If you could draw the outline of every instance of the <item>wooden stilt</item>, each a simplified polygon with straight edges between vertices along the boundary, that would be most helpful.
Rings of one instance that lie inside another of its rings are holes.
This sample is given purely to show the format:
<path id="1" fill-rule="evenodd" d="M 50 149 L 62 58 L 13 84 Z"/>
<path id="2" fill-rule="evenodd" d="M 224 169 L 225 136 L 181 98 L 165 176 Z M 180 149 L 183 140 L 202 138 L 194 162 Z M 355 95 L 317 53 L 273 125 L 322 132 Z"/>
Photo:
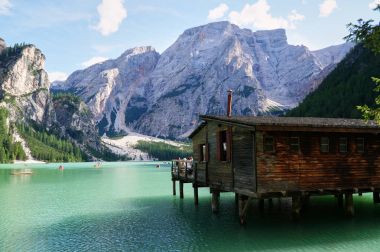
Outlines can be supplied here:
<path id="1" fill-rule="evenodd" d="M 358 195 L 361 196 L 362 196 L 362 192 L 359 192 Z"/>
<path id="2" fill-rule="evenodd" d="M 183 183 L 181 180 L 179 183 L 180 194 L 180 198 L 183 199 L 184 197 Z"/>
<path id="3" fill-rule="evenodd" d="M 175 197 L 176 193 L 176 181 L 174 180 L 172 181 L 173 185 L 173 194 Z"/>
<path id="4" fill-rule="evenodd" d="M 353 198 L 353 194 L 351 193 L 345 193 L 345 212 L 348 217 L 353 217 L 354 215 L 354 211 Z"/>
<path id="5" fill-rule="evenodd" d="M 220 196 L 220 192 L 218 191 L 213 191 L 212 194 L 212 203 L 211 201 L 212 208 L 212 212 L 214 213 L 218 213 L 219 211 L 219 207 L 220 201 L 219 203 Z"/>
<path id="6" fill-rule="evenodd" d="M 304 195 L 302 196 L 301 197 L 301 209 L 303 210 L 307 210 L 309 208 L 310 202 L 310 196 L 308 195 Z"/>
<path id="7" fill-rule="evenodd" d="M 380 203 L 380 196 L 379 192 L 373 192 L 373 200 L 374 204 L 379 203 Z"/>
<path id="8" fill-rule="evenodd" d="M 340 194 L 336 195 L 338 207 L 341 208 L 343 207 L 343 194 Z"/>
<path id="9" fill-rule="evenodd" d="M 273 206 L 273 200 L 274 199 L 270 198 L 268 200 L 268 205 L 271 209 Z"/>
<path id="10" fill-rule="evenodd" d="M 235 206 L 238 207 L 239 201 L 239 194 L 237 193 L 235 193 Z"/>
<path id="11" fill-rule="evenodd" d="M 239 195 L 239 205 L 238 203 L 239 209 L 239 217 L 241 225 L 246 223 L 248 207 L 249 205 L 249 198 L 247 196 L 243 195 Z"/>
<path id="12" fill-rule="evenodd" d="M 195 206 L 198 206 L 199 203 L 198 198 L 198 186 L 195 184 L 193 184 L 194 194 L 194 202 Z"/>
<path id="13" fill-rule="evenodd" d="M 301 196 L 293 196 L 292 199 L 292 216 L 293 220 L 298 220 L 300 216 L 301 210 Z"/>
<path id="14" fill-rule="evenodd" d="M 259 209 L 261 212 L 264 210 L 264 203 L 265 205 L 264 199 L 259 199 L 259 203 L 258 201 L 259 205 L 258 203 Z"/>

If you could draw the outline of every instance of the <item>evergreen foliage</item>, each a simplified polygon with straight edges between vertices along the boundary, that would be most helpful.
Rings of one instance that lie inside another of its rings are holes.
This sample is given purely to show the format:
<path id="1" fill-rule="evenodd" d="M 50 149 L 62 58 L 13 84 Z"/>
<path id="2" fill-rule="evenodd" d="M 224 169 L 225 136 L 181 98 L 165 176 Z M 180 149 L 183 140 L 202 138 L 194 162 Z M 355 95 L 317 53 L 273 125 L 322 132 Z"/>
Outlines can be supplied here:
<path id="1" fill-rule="evenodd" d="M 170 160 L 179 158 L 189 157 L 193 155 L 192 151 L 192 147 L 189 145 L 187 145 L 183 147 L 177 147 L 166 143 L 160 142 L 152 142 L 139 140 L 135 148 L 147 153 L 152 157 L 157 158 L 160 160 Z"/>
<path id="2" fill-rule="evenodd" d="M 0 163 L 9 163 L 14 161 L 15 160 L 26 160 L 26 155 L 21 145 L 21 143 L 13 141 L 12 132 L 13 129 L 8 129 L 7 124 L 8 111 L 4 108 L 0 108 Z"/>
<path id="3" fill-rule="evenodd" d="M 18 124 L 17 127 L 20 134 L 26 141 L 33 157 L 39 160 L 42 160 L 50 162 L 79 162 L 85 160 L 85 156 L 79 148 L 69 141 L 64 139 L 59 138 L 52 134 L 50 134 L 43 130 L 39 129 L 38 131 L 31 127 L 25 124 Z"/>
<path id="4" fill-rule="evenodd" d="M 87 150 L 89 150 L 94 157 L 101 159 L 105 161 L 127 161 L 132 159 L 125 155 L 119 155 L 114 153 L 110 150 L 104 147 L 102 151 L 98 151 L 95 149 L 89 146 L 87 146 Z"/>
<path id="5" fill-rule="evenodd" d="M 30 44 L 22 43 L 18 44 L 17 42 L 14 46 L 10 47 L 6 47 L 0 54 L 0 62 L 2 62 L 6 59 L 10 57 L 17 56 L 22 52 L 22 50 L 28 46 L 30 46 Z"/>
<path id="6" fill-rule="evenodd" d="M 364 21 L 361 19 L 359 19 L 357 24 L 352 23 L 348 24 L 349 32 L 350 32 L 346 39 L 357 43 L 362 43 L 365 47 L 369 49 L 377 56 L 380 52 L 380 24 L 373 25 L 374 20 L 370 20 Z M 375 106 L 368 106 L 368 104 L 362 105 L 357 106 L 357 109 L 362 113 L 365 120 L 373 119 L 380 124 L 380 94 L 374 100 Z M 372 77 L 372 79 L 376 86 L 374 89 L 375 92 L 380 93 L 380 78 Z M 380 11 L 380 5 L 376 5 L 378 6 L 373 10 Z"/>
<path id="7" fill-rule="evenodd" d="M 286 116 L 317 117 L 346 118 L 362 118 L 361 112 L 357 110 L 357 106 L 363 104 L 367 104 L 371 107 L 375 105 L 375 101 L 376 95 L 373 90 L 375 86 L 370 76 L 380 76 L 380 55 L 375 55 L 368 49 L 363 47 L 363 45 L 357 45 L 338 65 L 323 81 L 317 89 L 311 93 L 295 108 L 287 113 Z"/>

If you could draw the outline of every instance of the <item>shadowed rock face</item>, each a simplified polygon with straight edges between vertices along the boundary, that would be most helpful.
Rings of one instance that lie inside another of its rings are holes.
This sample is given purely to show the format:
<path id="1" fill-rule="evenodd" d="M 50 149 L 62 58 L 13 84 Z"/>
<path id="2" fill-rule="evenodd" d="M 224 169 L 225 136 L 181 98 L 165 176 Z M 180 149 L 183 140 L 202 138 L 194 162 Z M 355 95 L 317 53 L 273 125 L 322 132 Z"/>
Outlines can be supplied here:
<path id="1" fill-rule="evenodd" d="M 161 56 L 150 47 L 140 47 L 128 50 L 117 59 L 107 61 L 73 73 L 65 83 L 61 83 L 54 88 L 68 90 L 82 97 L 94 114 L 103 132 L 116 132 L 132 130 L 145 134 L 170 138 L 184 138 L 197 125 L 199 114 L 225 114 L 226 102 L 226 91 L 231 88 L 234 92 L 233 103 L 233 115 L 253 115 L 276 112 L 296 106 L 307 94 L 318 86 L 322 80 L 348 52 L 351 46 L 346 44 L 327 48 L 313 52 L 306 47 L 289 45 L 284 29 L 253 32 L 247 29 L 242 29 L 228 22 L 218 22 L 186 30 Z"/>

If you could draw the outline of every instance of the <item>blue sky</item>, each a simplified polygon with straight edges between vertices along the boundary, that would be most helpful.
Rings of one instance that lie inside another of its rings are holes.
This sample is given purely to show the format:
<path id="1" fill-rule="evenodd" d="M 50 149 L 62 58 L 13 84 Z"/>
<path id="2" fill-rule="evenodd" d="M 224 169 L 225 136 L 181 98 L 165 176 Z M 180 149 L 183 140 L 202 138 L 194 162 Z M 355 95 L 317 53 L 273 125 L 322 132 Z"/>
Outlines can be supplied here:
<path id="1" fill-rule="evenodd" d="M 367 19 L 378 19 L 379 14 L 371 10 L 380 0 L 251 0 L 247 1 L 239 0 L 86 0 L 0 0 L 0 37 L 4 38 L 9 46 L 19 42 L 34 43 L 47 57 L 46 68 L 49 73 L 50 79 L 62 79 L 75 70 L 83 68 L 88 65 L 109 58 L 115 58 L 127 49 L 135 46 L 152 45 L 160 53 L 170 46 L 185 29 L 216 21 L 227 20 L 242 27 L 257 30 L 280 28 L 286 28 L 289 44 L 303 44 L 314 50 L 343 42 L 342 38 L 347 34 L 346 24 L 355 21 L 360 18 Z"/>

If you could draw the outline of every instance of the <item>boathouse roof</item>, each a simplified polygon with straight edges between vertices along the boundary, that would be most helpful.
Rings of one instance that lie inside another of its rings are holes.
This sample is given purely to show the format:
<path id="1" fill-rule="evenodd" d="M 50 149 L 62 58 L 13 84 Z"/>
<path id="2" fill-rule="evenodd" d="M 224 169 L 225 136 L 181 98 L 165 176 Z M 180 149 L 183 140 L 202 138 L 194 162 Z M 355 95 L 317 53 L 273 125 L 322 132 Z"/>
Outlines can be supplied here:
<path id="1" fill-rule="evenodd" d="M 270 126 L 295 127 L 318 128 L 330 128 L 353 129 L 371 129 L 380 130 L 380 125 L 372 120 L 366 121 L 362 119 L 333 118 L 302 117 L 286 117 L 264 116 L 233 116 L 229 117 L 225 116 L 201 115 L 200 118 L 204 121 L 219 121 L 223 123 L 233 124 L 237 125 L 246 126 Z M 191 138 L 202 128 L 206 125 L 202 123 L 188 136 Z"/>

